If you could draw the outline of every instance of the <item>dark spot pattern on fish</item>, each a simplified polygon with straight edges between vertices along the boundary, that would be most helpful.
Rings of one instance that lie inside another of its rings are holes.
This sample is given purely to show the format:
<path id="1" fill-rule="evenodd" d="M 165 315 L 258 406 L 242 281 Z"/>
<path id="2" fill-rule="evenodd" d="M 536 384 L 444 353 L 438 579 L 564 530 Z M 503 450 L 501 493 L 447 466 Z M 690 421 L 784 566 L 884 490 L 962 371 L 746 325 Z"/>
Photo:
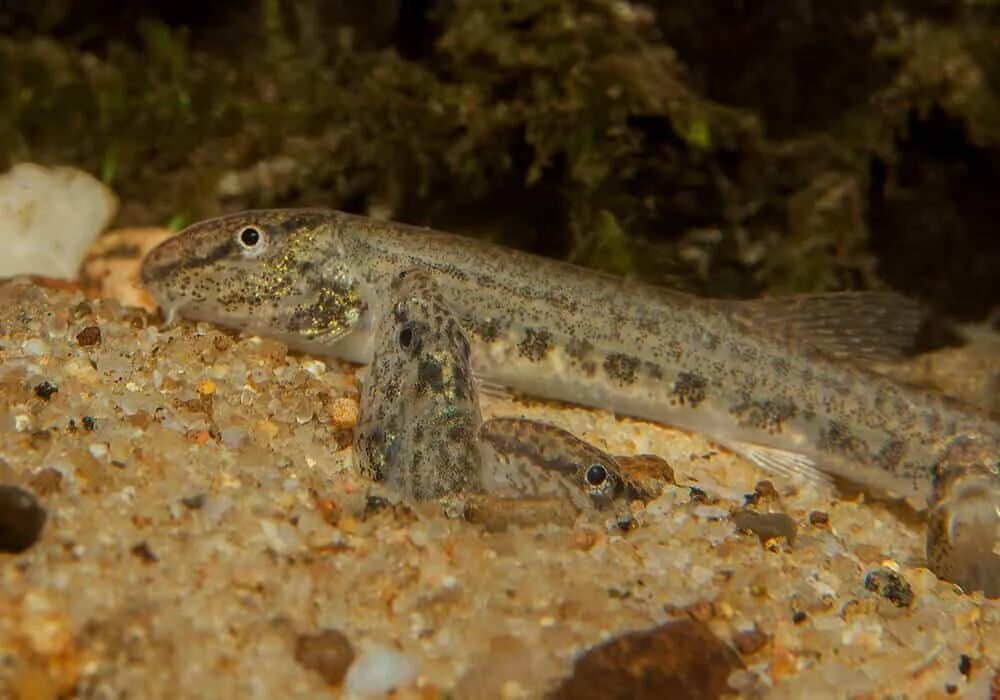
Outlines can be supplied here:
<path id="1" fill-rule="evenodd" d="M 419 394 L 430 391 L 436 394 L 444 391 L 444 385 L 442 367 L 439 361 L 431 359 L 424 359 L 419 362 L 418 366 L 417 385 L 416 389 Z"/>
<path id="2" fill-rule="evenodd" d="M 784 429 L 784 423 L 798 416 L 798 406 L 788 398 L 778 398 L 744 402 L 731 407 L 730 412 L 739 417 L 740 425 L 767 431 L 773 434 L 781 433 Z"/>
<path id="3" fill-rule="evenodd" d="M 487 343 L 491 343 L 497 341 L 500 336 L 500 323 L 495 319 L 484 319 L 480 320 L 468 319 L 463 322 L 463 326 L 477 336 L 483 341 Z"/>
<path id="4" fill-rule="evenodd" d="M 899 439 L 893 438 L 888 441 L 878 452 L 874 457 L 873 462 L 886 471 L 895 472 L 898 468 L 906 450 L 905 442 Z"/>
<path id="5" fill-rule="evenodd" d="M 864 443 L 854 436 L 846 424 L 836 420 L 829 420 L 825 428 L 821 429 L 817 445 L 820 450 L 832 453 L 839 453 L 849 455 L 856 455 L 864 451 Z"/>
<path id="6" fill-rule="evenodd" d="M 518 351 L 521 356 L 531 361 L 539 361 L 547 355 L 552 346 L 552 339 L 551 334 L 546 331 L 537 329 L 527 328 L 524 332 L 524 338 L 517 344 Z"/>
<path id="7" fill-rule="evenodd" d="M 786 377 L 790 374 L 791 366 L 788 360 L 783 357 L 774 357 L 771 361 L 771 366 L 775 373 L 781 377 Z"/>
<path id="8" fill-rule="evenodd" d="M 679 372 L 673 386 L 672 394 L 676 397 L 681 404 L 695 408 L 706 398 L 707 381 L 704 377 L 698 374 L 687 372 Z"/>
<path id="9" fill-rule="evenodd" d="M 614 382 L 620 385 L 627 385 L 635 382 L 638 370 L 641 364 L 639 359 L 635 357 L 619 353 L 613 353 L 608 355 L 603 364 L 604 369 L 609 378 Z"/>

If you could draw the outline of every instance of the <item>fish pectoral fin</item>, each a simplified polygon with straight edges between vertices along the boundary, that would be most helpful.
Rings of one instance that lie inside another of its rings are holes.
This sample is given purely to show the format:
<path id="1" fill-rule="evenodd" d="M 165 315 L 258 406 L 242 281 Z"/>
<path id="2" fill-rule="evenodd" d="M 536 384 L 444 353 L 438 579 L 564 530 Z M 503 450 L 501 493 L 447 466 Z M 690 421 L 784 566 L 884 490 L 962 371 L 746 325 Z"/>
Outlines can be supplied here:
<path id="1" fill-rule="evenodd" d="M 729 302 L 733 319 L 758 332 L 762 329 L 796 344 L 812 347 L 830 357 L 854 362 L 871 363 L 897 361 L 916 351 L 929 320 L 929 315 L 920 304 L 897 293 L 873 291 L 808 294 L 733 302 Z"/>
<path id="2" fill-rule="evenodd" d="M 755 464 L 768 473 L 799 482 L 805 481 L 814 484 L 832 484 L 832 478 L 827 474 L 821 471 L 811 459 L 802 454 L 764 446 L 754 443 L 734 441 L 724 444 L 730 450 Z"/>
<path id="3" fill-rule="evenodd" d="M 477 375 L 475 379 L 480 396 L 485 396 L 492 399 L 510 401 L 515 398 L 515 394 L 509 387 L 485 377 L 481 377 Z"/>

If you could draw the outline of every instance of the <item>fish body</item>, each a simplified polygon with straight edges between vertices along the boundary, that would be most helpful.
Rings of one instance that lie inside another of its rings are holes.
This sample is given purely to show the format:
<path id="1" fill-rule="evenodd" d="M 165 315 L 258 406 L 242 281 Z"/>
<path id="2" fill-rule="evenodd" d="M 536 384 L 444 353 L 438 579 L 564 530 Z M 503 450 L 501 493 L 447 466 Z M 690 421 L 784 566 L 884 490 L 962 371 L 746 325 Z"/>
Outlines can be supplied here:
<path id="1" fill-rule="evenodd" d="M 821 470 L 926 507 L 934 483 L 933 469 L 952 437 L 972 435 L 997 459 L 1000 454 L 1000 428 L 993 418 L 943 396 L 897 383 L 864 366 L 903 348 L 920 320 L 913 306 L 894 295 L 874 293 L 840 294 L 741 302 L 701 299 L 454 235 L 325 210 L 261 210 L 235 214 L 196 224 L 154 250 L 144 262 L 143 281 L 167 312 L 283 339 L 295 348 L 363 363 L 371 362 L 374 311 L 400 272 L 415 267 L 426 268 L 469 338 L 471 364 L 475 375 L 528 394 L 597 407 L 702 433 L 772 471 L 816 476 Z"/>
<path id="2" fill-rule="evenodd" d="M 362 378 L 359 423 L 355 433 L 355 454 L 360 473 L 411 499 L 421 501 L 454 494 L 486 493 L 501 499 L 546 498 L 567 503 L 577 510 L 614 510 L 620 522 L 629 519 L 627 486 L 613 457 L 559 428 L 531 420 L 503 418 L 483 421 L 470 361 L 470 346 L 464 331 L 429 272 L 415 268 L 398 273 L 374 312 L 373 357 Z"/>

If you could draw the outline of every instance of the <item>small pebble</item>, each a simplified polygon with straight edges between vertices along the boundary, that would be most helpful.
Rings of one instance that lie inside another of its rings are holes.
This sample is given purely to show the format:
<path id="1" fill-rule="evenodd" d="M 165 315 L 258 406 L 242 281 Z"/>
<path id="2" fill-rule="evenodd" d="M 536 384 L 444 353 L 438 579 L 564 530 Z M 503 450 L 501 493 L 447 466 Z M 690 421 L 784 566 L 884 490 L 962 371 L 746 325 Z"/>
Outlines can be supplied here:
<path id="1" fill-rule="evenodd" d="M 752 629 L 743 631 L 738 633 L 733 637 L 732 642 L 739 652 L 744 655 L 751 655 L 763 648 L 769 640 L 769 636 L 762 632 L 756 626 Z"/>
<path id="2" fill-rule="evenodd" d="M 50 467 L 41 470 L 35 473 L 31 478 L 29 484 L 36 493 L 43 496 L 52 494 L 60 491 L 63 477 L 61 472 Z"/>
<path id="3" fill-rule="evenodd" d="M 814 510 L 809 513 L 808 520 L 811 525 L 818 526 L 825 526 L 829 524 L 829 516 L 826 512 Z"/>
<path id="4" fill-rule="evenodd" d="M 329 629 L 313 634 L 299 635 L 296 641 L 295 658 L 300 665 L 318 673 L 327 684 L 336 685 L 341 683 L 355 657 L 355 653 L 347 637 L 341 631 Z"/>
<path id="5" fill-rule="evenodd" d="M 330 410 L 330 415 L 331 423 L 335 428 L 342 429 L 348 429 L 353 428 L 357 425 L 359 416 L 359 403 L 354 399 L 346 397 L 341 397 L 333 400 Z"/>
<path id="6" fill-rule="evenodd" d="M 748 510 L 741 510 L 731 514 L 731 519 L 737 529 L 753 532 L 762 544 L 766 541 L 778 537 L 785 537 L 789 544 L 795 545 L 796 523 L 791 517 L 783 513 L 759 513 Z"/>
<path id="7" fill-rule="evenodd" d="M 95 326 L 87 326 L 77 334 L 76 339 L 80 346 L 92 346 L 101 342 L 101 332 L 99 327 Z"/>
<path id="8" fill-rule="evenodd" d="M 959 670 L 964 676 L 968 677 L 971 672 L 972 668 L 971 660 L 969 656 L 963 653 L 960 657 L 958 666 Z"/>
<path id="9" fill-rule="evenodd" d="M 199 493 L 189 496 L 182 497 L 181 502 L 185 507 L 192 510 L 196 510 L 202 508 L 206 499 L 204 494 Z"/>
<path id="10" fill-rule="evenodd" d="M 779 494 L 773 483 L 768 480 L 762 480 L 755 485 L 754 492 L 759 498 L 770 499 L 775 499 L 779 498 Z"/>
<path id="11" fill-rule="evenodd" d="M 49 352 L 49 345 L 44 341 L 40 339 L 31 339 L 24 343 L 23 348 L 26 354 L 33 356 L 38 356 L 47 355 Z"/>
<path id="12" fill-rule="evenodd" d="M 158 558 L 149 545 L 144 541 L 130 548 L 131 553 L 140 559 L 145 563 L 150 564 L 158 562 Z"/>
<path id="13" fill-rule="evenodd" d="M 11 485 L 0 485 L 0 552 L 18 553 L 27 549 L 38 540 L 46 519 L 46 512 L 39 504 L 32 493 L 22 488 Z"/>
<path id="14" fill-rule="evenodd" d="M 83 416 L 81 421 L 85 429 L 89 431 L 93 431 L 95 429 L 96 425 L 95 419 L 89 416 Z"/>
<path id="15" fill-rule="evenodd" d="M 363 514 L 363 518 L 369 517 L 384 510 L 391 508 L 391 502 L 383 496 L 378 494 L 367 494 L 365 501 L 365 505 Z"/>
<path id="16" fill-rule="evenodd" d="M 689 487 L 690 499 L 692 503 L 704 503 L 707 499 L 707 495 L 705 491 L 697 487 Z"/>
<path id="17" fill-rule="evenodd" d="M 45 400 L 49 400 L 59 390 L 56 385 L 48 381 L 44 381 L 35 386 L 34 391 L 37 396 Z"/>
<path id="18" fill-rule="evenodd" d="M 418 663 L 410 657 L 392 650 L 381 648 L 373 648 L 365 652 L 350 666 L 345 681 L 345 690 L 349 693 L 368 695 L 382 695 L 409 684 L 418 676 Z"/>
<path id="19" fill-rule="evenodd" d="M 869 572 L 866 576 L 864 584 L 867 590 L 875 592 L 891 601 L 898 607 L 909 607 L 912 603 L 914 598 L 911 586 L 897 573 L 887 568 L 881 568 Z"/>
<path id="20" fill-rule="evenodd" d="M 650 700 L 662 698 L 715 698 L 732 692 L 727 681 L 734 670 L 745 668 L 743 662 L 734 650 L 716 637 L 704 623 L 689 619 L 682 619 L 650 629 L 629 633 L 611 640 L 589 650 L 577 658 L 572 672 L 549 697 L 553 700 L 611 698 L 631 698 L 637 700 Z"/>

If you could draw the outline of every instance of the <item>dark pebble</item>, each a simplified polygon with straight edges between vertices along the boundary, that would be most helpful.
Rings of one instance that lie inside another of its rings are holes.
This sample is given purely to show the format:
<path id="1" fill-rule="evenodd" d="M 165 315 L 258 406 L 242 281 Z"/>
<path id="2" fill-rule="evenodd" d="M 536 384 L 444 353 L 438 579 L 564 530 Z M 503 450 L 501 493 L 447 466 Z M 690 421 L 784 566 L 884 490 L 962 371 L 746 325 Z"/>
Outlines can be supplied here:
<path id="1" fill-rule="evenodd" d="M 963 653 L 960 657 L 958 666 L 959 670 L 964 676 L 968 677 L 971 672 L 972 668 L 971 660 L 969 656 Z"/>
<path id="2" fill-rule="evenodd" d="M 881 568 L 869 572 L 866 576 L 864 584 L 867 590 L 875 592 L 889 600 L 898 607 L 908 607 L 912 604 L 914 596 L 910 585 L 898 574 L 888 568 Z"/>
<path id="3" fill-rule="evenodd" d="M 35 386 L 34 391 L 37 396 L 45 400 L 49 400 L 54 394 L 58 392 L 58 386 L 48 381 L 44 381 Z"/>
<path id="4" fill-rule="evenodd" d="M 19 553 L 29 548 L 38 540 L 46 519 L 46 512 L 39 504 L 32 493 L 22 488 L 11 485 L 0 485 L 0 552 Z"/>
<path id="5" fill-rule="evenodd" d="M 561 700 L 584 700 L 602 698 L 629 698 L 634 700 L 716 698 L 732 692 L 726 680 L 733 671 L 745 667 L 738 654 L 714 635 L 707 626 L 694 620 L 684 619 L 647 630 L 627 634 L 588 650 L 575 661 L 573 671 L 549 697 Z"/>
<path id="6" fill-rule="evenodd" d="M 825 526 L 829 524 L 829 516 L 826 512 L 813 510 L 809 514 L 808 519 L 810 524 L 816 526 Z"/>
<path id="7" fill-rule="evenodd" d="M 380 495 L 374 494 L 368 494 L 366 498 L 363 516 L 365 518 L 387 509 L 391 508 L 392 504 L 388 499 Z"/>
<path id="8" fill-rule="evenodd" d="M 101 339 L 101 332 L 98 326 L 87 326 L 77 334 L 76 339 L 80 346 L 91 346 L 100 343 Z"/>
<path id="9" fill-rule="evenodd" d="M 792 616 L 793 623 L 800 624 L 806 621 L 808 616 L 806 612 L 802 611 L 795 611 Z"/>
<path id="10" fill-rule="evenodd" d="M 180 502 L 189 509 L 194 510 L 202 508 L 206 500 L 205 494 L 198 494 L 182 497 Z"/>
<path id="11" fill-rule="evenodd" d="M 160 561 L 147 542 L 143 541 L 131 548 L 131 553 L 140 559 L 145 563 L 150 564 Z"/>
<path id="12" fill-rule="evenodd" d="M 346 636 L 338 630 L 329 629 L 313 634 L 299 635 L 296 641 L 295 658 L 300 665 L 319 674 L 327 684 L 334 685 L 341 683 L 355 656 L 353 648 Z"/>
<path id="13" fill-rule="evenodd" d="M 689 487 L 690 501 L 693 503 L 703 503 L 707 501 L 707 495 L 705 491 L 697 487 Z"/>
<path id="14" fill-rule="evenodd" d="M 90 416 L 83 416 L 81 421 L 85 429 L 89 431 L 93 431 L 95 429 L 96 425 L 95 419 Z"/>

